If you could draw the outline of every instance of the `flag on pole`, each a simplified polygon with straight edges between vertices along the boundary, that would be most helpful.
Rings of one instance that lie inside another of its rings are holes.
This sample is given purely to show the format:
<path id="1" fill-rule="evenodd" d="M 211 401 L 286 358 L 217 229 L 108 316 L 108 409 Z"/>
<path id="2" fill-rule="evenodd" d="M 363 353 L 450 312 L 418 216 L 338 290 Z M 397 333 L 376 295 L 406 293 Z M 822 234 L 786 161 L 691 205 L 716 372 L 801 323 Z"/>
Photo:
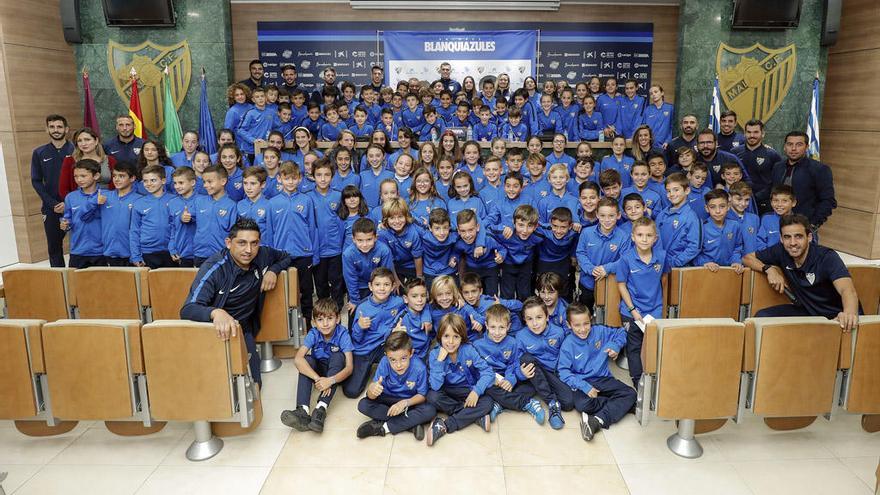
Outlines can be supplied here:
<path id="1" fill-rule="evenodd" d="M 182 131 L 172 96 L 170 86 L 171 82 L 167 65 L 164 70 L 163 82 L 164 88 L 164 103 L 163 107 L 164 121 L 163 141 L 169 155 L 180 151 L 182 147 Z"/>
<path id="2" fill-rule="evenodd" d="M 713 87 L 711 105 L 709 113 L 709 126 L 717 136 L 720 130 L 720 118 L 721 108 L 719 82 L 717 76 L 716 76 Z"/>
<path id="3" fill-rule="evenodd" d="M 90 85 L 88 70 L 84 68 L 82 72 L 82 80 L 84 95 L 84 110 L 83 123 L 84 127 L 91 128 L 100 138 L 100 130 Z"/>
<path id="4" fill-rule="evenodd" d="M 141 109 L 139 98 L 138 81 L 136 70 L 132 67 L 130 72 L 131 82 L 131 93 L 128 114 L 132 118 L 134 125 L 134 130 L 133 135 L 139 138 L 144 138 L 145 136 L 143 125 L 143 115 Z"/>
<path id="5" fill-rule="evenodd" d="M 808 120 L 807 134 L 809 143 L 808 153 L 811 158 L 818 161 L 820 157 L 820 138 L 819 127 L 820 123 L 819 106 L 819 79 L 817 74 L 813 82 L 812 101 L 811 100 L 810 112 Z"/>
<path id="6" fill-rule="evenodd" d="M 201 79 L 200 111 L 199 134 L 199 139 L 202 150 L 212 156 L 216 151 L 215 130 L 208 102 L 206 76 L 204 68 L 202 68 Z"/>

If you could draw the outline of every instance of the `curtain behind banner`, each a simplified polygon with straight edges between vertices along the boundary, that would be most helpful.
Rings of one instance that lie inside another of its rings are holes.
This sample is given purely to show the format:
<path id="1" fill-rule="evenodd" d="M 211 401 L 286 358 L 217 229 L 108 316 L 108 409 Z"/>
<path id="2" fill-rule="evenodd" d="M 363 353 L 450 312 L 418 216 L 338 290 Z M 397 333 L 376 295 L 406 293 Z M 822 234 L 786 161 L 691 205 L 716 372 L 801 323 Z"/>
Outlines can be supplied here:
<path id="1" fill-rule="evenodd" d="M 510 88 L 520 88 L 526 76 L 535 76 L 537 31 L 478 31 L 456 32 L 421 32 L 385 31 L 384 36 L 386 85 L 393 87 L 400 81 L 414 78 L 431 81 L 437 80 L 439 64 L 449 62 L 452 66 L 452 78 L 460 82 L 467 76 L 472 76 L 478 85 L 482 77 L 504 73 L 510 76 Z"/>

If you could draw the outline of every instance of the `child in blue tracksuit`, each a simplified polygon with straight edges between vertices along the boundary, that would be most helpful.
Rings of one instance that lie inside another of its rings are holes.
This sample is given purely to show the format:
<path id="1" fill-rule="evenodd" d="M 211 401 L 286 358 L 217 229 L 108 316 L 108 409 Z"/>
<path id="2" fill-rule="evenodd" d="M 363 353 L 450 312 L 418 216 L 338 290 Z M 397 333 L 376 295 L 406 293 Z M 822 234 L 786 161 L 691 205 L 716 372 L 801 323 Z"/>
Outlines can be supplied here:
<path id="1" fill-rule="evenodd" d="M 532 294 L 531 280 L 532 270 L 532 262 L 534 258 L 535 248 L 543 241 L 543 237 L 535 232 L 538 226 L 538 213 L 536 209 L 527 203 L 516 208 L 513 217 L 514 228 L 512 234 L 507 238 L 503 234 L 495 239 L 508 251 L 502 265 L 500 296 L 506 299 L 518 299 L 522 300 Z"/>
<path id="2" fill-rule="evenodd" d="M 657 240 L 657 228 L 655 222 L 649 218 L 643 217 L 632 222 L 632 239 L 635 247 L 623 253 L 618 262 L 616 276 L 621 297 L 620 310 L 623 327 L 627 329 L 626 354 L 633 386 L 637 388 L 642 372 L 641 349 L 644 330 L 637 326 L 649 315 L 656 319 L 662 318 L 663 304 L 663 290 L 670 267 L 666 253 L 658 246 L 654 247 Z"/>
<path id="3" fill-rule="evenodd" d="M 370 144 L 366 151 L 367 163 L 369 167 L 361 171 L 359 175 L 359 188 L 366 201 L 368 207 L 372 208 L 380 204 L 380 184 L 387 179 L 394 179 L 394 173 L 386 169 L 385 164 L 385 153 L 382 147 L 377 144 Z"/>
<path id="4" fill-rule="evenodd" d="M 382 267 L 393 269 L 393 261 L 391 249 L 383 242 L 377 242 L 377 235 L 376 224 L 368 218 L 359 218 L 352 224 L 352 235 L 353 243 L 343 251 L 342 259 L 343 275 L 348 294 L 348 307 L 350 314 L 369 294 L 369 282 L 375 269 Z"/>
<path id="5" fill-rule="evenodd" d="M 343 207 L 341 191 L 332 189 L 334 170 L 332 163 L 326 158 L 320 158 L 313 166 L 313 175 L 315 179 L 315 189 L 308 194 L 312 199 L 315 209 L 315 219 L 318 226 L 317 233 L 318 250 L 320 259 L 318 265 L 312 267 L 312 273 L 318 298 L 330 297 L 342 308 L 345 291 L 343 281 L 342 252 L 344 229 L 344 224 L 338 215 L 338 210 Z"/>
<path id="6" fill-rule="evenodd" d="M 405 332 L 393 332 L 384 343 L 384 355 L 379 362 L 376 372 L 366 391 L 366 396 L 359 401 L 357 410 L 372 419 L 359 426 L 356 433 L 358 438 L 365 438 L 371 436 L 383 436 L 411 430 L 418 441 L 424 439 L 424 424 L 432 420 L 436 413 L 435 407 L 426 401 L 428 390 L 428 370 L 422 359 L 415 359 L 412 340 Z"/>
<path id="7" fill-rule="evenodd" d="M 535 268 L 536 273 L 553 273 L 558 275 L 562 283 L 558 293 L 571 301 L 574 292 L 575 276 L 572 260 L 575 256 L 576 246 L 578 242 L 578 235 L 572 228 L 572 211 L 566 207 L 558 207 L 552 211 L 548 227 L 540 227 L 542 242 L 538 245 L 537 256 L 537 261 Z"/>
<path id="8" fill-rule="evenodd" d="M 771 247 L 780 242 L 780 221 L 781 217 L 792 212 L 797 203 L 794 191 L 790 186 L 782 184 L 773 187 L 770 196 L 770 203 L 772 211 L 765 214 L 761 217 L 759 227 L 757 233 L 757 242 L 756 249 L 759 250 Z"/>
<path id="9" fill-rule="evenodd" d="M 137 177 L 136 166 L 129 162 L 120 162 L 113 168 L 112 177 L 115 190 L 108 191 L 106 196 L 102 195 L 106 200 L 100 207 L 103 253 L 106 264 L 110 266 L 130 266 L 129 232 L 131 223 L 131 214 L 134 202 L 143 196 L 133 191 L 133 184 Z"/>
<path id="10" fill-rule="evenodd" d="M 649 216 L 654 218 L 663 207 L 665 198 L 657 191 L 649 187 L 650 173 L 647 163 L 640 161 L 632 164 L 630 172 L 632 181 L 631 186 L 622 188 L 620 195 L 622 204 L 624 198 L 631 193 L 635 193 L 642 197 L 645 206 L 649 211 Z"/>
<path id="11" fill-rule="evenodd" d="M 403 283 L 401 291 L 406 308 L 401 314 L 400 318 L 391 332 L 403 332 L 409 335 L 414 355 L 424 362 L 426 361 L 434 336 L 431 312 L 428 307 L 428 292 L 424 280 L 420 278 L 414 278 Z"/>
<path id="12" fill-rule="evenodd" d="M 475 341 L 474 346 L 483 357 L 495 375 L 493 385 L 487 389 L 487 393 L 494 401 L 490 416 L 491 422 L 505 409 L 528 412 L 540 426 L 544 424 L 545 412 L 538 400 L 534 399 L 535 389 L 523 374 L 521 360 L 523 350 L 519 343 L 509 332 L 511 325 L 511 311 L 501 304 L 493 304 L 486 310 L 487 332 L 486 337 Z"/>
<path id="13" fill-rule="evenodd" d="M 261 245 L 272 246 L 274 236 L 271 225 L 268 221 L 269 205 L 269 200 L 262 194 L 265 189 L 267 174 L 263 167 L 250 167 L 243 172 L 243 189 L 246 197 L 237 203 L 238 217 L 247 217 L 257 222 L 260 229 L 261 237 Z"/>
<path id="14" fill-rule="evenodd" d="M 461 280 L 461 294 L 464 302 L 479 314 L 485 318 L 488 309 L 495 304 L 499 304 L 506 308 L 510 313 L 508 328 L 508 333 L 513 337 L 523 326 L 522 321 L 519 315 L 522 309 L 522 302 L 515 300 L 501 299 L 496 295 L 488 295 L 484 294 L 484 289 L 481 278 L 477 273 L 471 272 L 467 272 L 462 275 Z"/>
<path id="15" fill-rule="evenodd" d="M 458 260 L 453 249 L 458 239 L 457 234 L 451 232 L 449 215 L 446 210 L 436 209 L 429 214 L 428 228 L 421 231 L 423 270 L 426 283 L 430 286 L 435 278 L 442 275 L 452 275 L 456 273 Z"/>
<path id="16" fill-rule="evenodd" d="M 480 314 L 474 307 L 465 304 L 459 288 L 454 278 L 448 275 L 443 275 L 434 279 L 429 289 L 430 303 L 429 308 L 433 328 L 437 328 L 445 315 L 452 313 L 461 316 L 467 328 L 467 336 L 470 341 L 474 341 L 482 337 L 482 333 L 485 320 L 484 315 Z"/>
<path id="17" fill-rule="evenodd" d="M 315 207 L 311 197 L 297 190 L 303 177 L 300 169 L 294 162 L 285 162 L 279 173 L 284 190 L 269 201 L 268 223 L 273 234 L 272 247 L 287 252 L 291 257 L 291 265 L 297 269 L 300 292 L 300 304 L 308 326 L 311 316 L 313 289 L 311 268 L 319 264 L 320 258 L 318 239 L 318 229 L 315 216 Z"/>
<path id="18" fill-rule="evenodd" d="M 475 213 L 471 210 L 464 210 L 458 213 L 457 222 L 458 240 L 455 245 L 456 255 L 462 264 L 460 268 L 475 273 L 480 277 L 482 286 L 486 288 L 487 294 L 493 296 L 498 294 L 500 272 L 498 267 L 503 261 L 507 250 L 502 246 L 490 235 L 480 228 L 480 223 Z"/>
<path id="19" fill-rule="evenodd" d="M 621 127 L 617 129 L 617 133 L 627 137 L 632 137 L 636 129 L 642 122 L 642 118 L 646 103 L 646 98 L 637 94 L 637 83 L 633 80 L 627 80 L 625 83 L 624 94 L 621 100 L 620 117 Z M 655 141 L 656 139 L 656 130 L 655 132 Z"/>
<path id="20" fill-rule="evenodd" d="M 354 366 L 351 376 L 343 386 L 343 393 L 350 398 L 358 398 L 366 386 L 372 365 L 378 363 L 383 356 L 382 345 L 400 318 L 406 307 L 402 299 L 392 293 L 395 281 L 394 271 L 384 267 L 379 267 L 372 271 L 369 284 L 370 295 L 358 304 L 351 322 L 351 334 L 354 345 Z"/>
<path id="21" fill-rule="evenodd" d="M 537 295 L 542 301 L 547 309 L 549 319 L 550 323 L 566 330 L 567 328 L 566 312 L 568 305 L 565 299 L 561 296 L 564 285 L 563 278 L 558 274 L 554 272 L 539 272 L 535 285 L 535 291 Z"/>
<path id="22" fill-rule="evenodd" d="M 426 436 L 428 446 L 432 445 L 443 435 L 457 431 L 473 423 L 480 425 L 488 433 L 491 424 L 489 414 L 492 408 L 493 399 L 485 393 L 494 382 L 494 374 L 485 360 L 468 340 L 466 323 L 458 314 L 448 314 L 442 318 L 437 328 L 437 340 L 439 345 L 431 351 L 428 361 L 430 370 L 428 400 L 438 411 L 448 415 L 447 419 L 435 418 Z"/>
<path id="23" fill-rule="evenodd" d="M 434 106 L 428 105 L 423 109 L 424 124 L 419 128 L 414 130 L 418 135 L 418 142 L 432 142 L 439 143 L 441 135 L 446 131 L 446 124 L 444 119 L 440 118 Z"/>
<path id="24" fill-rule="evenodd" d="M 558 367 L 559 377 L 572 389 L 574 408 L 582 414 L 580 425 L 582 436 L 585 441 L 590 441 L 601 428 L 606 429 L 624 417 L 635 404 L 637 394 L 633 389 L 613 377 L 608 368 L 608 358 L 615 359 L 626 342 L 625 332 L 620 328 L 613 328 L 601 325 L 590 326 L 591 313 L 586 306 L 576 303 L 568 307 L 567 318 L 571 331 L 566 337 L 560 349 Z"/>
<path id="25" fill-rule="evenodd" d="M 383 228 L 379 233 L 379 238 L 391 248 L 395 267 L 395 271 L 401 282 L 418 277 L 423 277 L 423 256 L 421 236 L 421 227 L 415 225 L 406 202 L 401 197 L 386 201 L 381 207 Z"/>
<path id="26" fill-rule="evenodd" d="M 622 187 L 626 188 L 632 185 L 631 173 L 632 167 L 635 161 L 633 157 L 624 154 L 626 147 L 626 140 L 623 135 L 617 134 L 612 140 L 612 154 L 604 157 L 601 161 L 595 172 L 596 176 L 605 170 L 612 169 L 617 170 L 620 175 Z"/>
<path id="27" fill-rule="evenodd" d="M 168 250 L 170 234 L 170 215 L 168 204 L 174 196 L 165 192 L 166 177 L 165 170 L 162 166 L 148 166 L 142 172 L 142 182 L 148 194 L 137 200 L 133 205 L 129 238 L 130 258 L 132 263 L 136 266 L 146 266 L 152 269 L 175 266 Z"/>
<path id="28" fill-rule="evenodd" d="M 243 157 L 240 150 L 233 144 L 223 144 L 218 152 L 218 158 L 219 164 L 225 169 L 227 176 L 227 180 L 225 188 L 227 196 L 236 203 L 244 198 L 243 183 Z"/>
<path id="29" fill-rule="evenodd" d="M 497 126 L 491 122 L 492 117 L 490 106 L 484 106 L 480 108 L 479 115 L 480 121 L 473 126 L 473 140 L 479 142 L 490 142 L 499 135 Z"/>
<path id="30" fill-rule="evenodd" d="M 745 269 L 741 262 L 743 254 L 743 241 L 740 223 L 727 218 L 729 210 L 729 194 L 722 189 L 714 189 L 705 195 L 709 220 L 703 223 L 702 230 L 702 245 L 701 250 L 694 262 L 694 266 L 704 266 L 713 272 L 718 270 L 718 266 L 730 266 L 740 273 Z"/>
<path id="31" fill-rule="evenodd" d="M 582 100 L 583 111 L 578 115 L 577 126 L 578 130 L 577 135 L 578 139 L 586 141 L 598 141 L 603 134 L 605 129 L 605 123 L 601 113 L 595 111 L 596 104 L 595 100 L 592 96 L 588 95 Z"/>
<path id="32" fill-rule="evenodd" d="M 520 108 L 513 107 L 509 110 L 507 122 L 503 125 L 499 131 L 499 136 L 510 142 L 525 142 L 529 135 L 529 129 L 527 124 L 523 123 L 523 114 Z"/>
<path id="33" fill-rule="evenodd" d="M 266 97 L 264 88 L 257 88 L 252 91 L 251 98 L 255 105 L 245 113 L 236 129 L 236 141 L 242 151 L 248 155 L 249 163 L 254 163 L 255 144 L 264 144 L 274 123 L 276 111 L 273 107 L 266 105 Z"/>
<path id="34" fill-rule="evenodd" d="M 358 105 L 354 111 L 354 120 L 356 125 L 352 126 L 348 129 L 354 133 L 356 139 L 361 140 L 368 140 L 373 131 L 373 126 L 367 123 L 368 116 L 367 115 L 367 109 L 361 105 Z"/>
<path id="35" fill-rule="evenodd" d="M 173 186 L 177 195 L 172 198 L 168 205 L 170 220 L 170 230 L 168 250 L 176 266 L 185 267 L 194 267 L 193 254 L 194 236 L 196 227 L 194 223 L 185 224 L 180 221 L 184 212 L 189 212 L 195 209 L 195 201 L 197 197 L 195 193 L 196 176 L 194 170 L 188 167 L 180 167 L 172 175 Z"/>
<path id="36" fill-rule="evenodd" d="M 747 254 L 756 251 L 758 243 L 757 238 L 760 221 L 757 215 L 748 211 L 748 207 L 752 202 L 752 189 L 750 185 L 742 181 L 732 185 L 729 190 L 730 198 L 730 210 L 727 217 L 740 223 L 740 229 L 743 239 L 743 254 Z"/>
<path id="37" fill-rule="evenodd" d="M 540 99 L 540 108 L 534 113 L 533 120 L 535 126 L 532 130 L 532 135 L 541 136 L 551 136 L 556 134 L 565 133 L 567 130 L 563 128 L 564 119 L 553 107 L 553 98 L 548 94 L 543 94 Z"/>
<path id="38" fill-rule="evenodd" d="M 663 249 L 666 253 L 668 264 L 672 267 L 680 267 L 689 266 L 700 250 L 700 222 L 688 204 L 689 183 L 687 177 L 680 173 L 675 173 L 666 178 L 667 196 L 672 206 L 662 211 L 657 215 L 657 225 Z"/>
<path id="39" fill-rule="evenodd" d="M 602 198 L 597 209 L 598 224 L 583 230 L 579 239 L 576 251 L 576 256 L 580 270 L 580 282 L 581 290 L 579 302 L 591 309 L 595 302 L 594 290 L 596 281 L 615 273 L 618 259 L 630 241 L 626 231 L 618 226 L 620 215 L 618 202 L 609 198 Z"/>
<path id="40" fill-rule="evenodd" d="M 568 411 L 573 408 L 571 389 L 559 377 L 556 372 L 559 351 L 566 332 L 561 328 L 549 322 L 549 314 L 544 303 L 539 297 L 531 296 L 523 304 L 523 319 L 527 328 L 518 333 L 516 337 L 523 351 L 521 359 L 523 377 L 528 379 L 539 395 L 548 404 L 549 422 L 553 429 L 561 429 L 565 422 L 562 416 L 562 410 Z"/>
<path id="41" fill-rule="evenodd" d="M 336 141 L 338 138 L 341 131 L 347 129 L 346 124 L 340 121 L 339 113 L 336 106 L 332 105 L 327 105 L 324 109 L 324 117 L 326 122 L 321 127 L 320 133 L 318 135 L 318 139 L 324 141 Z"/>
<path id="42" fill-rule="evenodd" d="M 708 218 L 708 214 L 705 208 L 705 194 L 712 190 L 712 185 L 705 183 L 708 176 L 708 169 L 704 163 L 694 163 L 691 167 L 687 175 L 689 181 L 688 204 L 701 223 Z"/>
<path id="43" fill-rule="evenodd" d="M 198 195 L 195 201 L 194 208 L 183 212 L 180 217 L 180 221 L 185 224 L 195 223 L 195 228 L 193 254 L 194 264 L 197 268 L 207 258 L 225 248 L 225 240 L 232 226 L 237 219 L 237 204 L 227 196 L 225 190 L 227 178 L 226 170 L 222 166 L 216 165 L 205 169 L 202 175 L 203 185 L 208 195 Z"/>
<path id="44" fill-rule="evenodd" d="M 320 434 L 323 430 L 328 407 L 334 396 L 338 384 L 343 382 L 352 374 L 354 345 L 347 329 L 340 324 L 340 309 L 331 298 L 317 300 L 314 309 L 314 325 L 308 332 L 294 359 L 294 363 L 298 371 L 298 379 L 295 410 L 284 410 L 281 415 L 282 423 L 299 431 L 310 430 Z M 317 404 L 309 415 L 309 407 L 313 387 L 319 392 Z"/>
<path id="45" fill-rule="evenodd" d="M 98 204 L 99 200 L 104 197 L 97 184 L 101 172 L 100 165 L 93 160 L 85 159 L 75 163 L 73 173 L 78 189 L 68 194 L 64 199 L 64 211 L 60 224 L 61 231 L 71 230 L 69 267 L 74 268 L 84 268 L 104 265 L 100 208 Z"/>

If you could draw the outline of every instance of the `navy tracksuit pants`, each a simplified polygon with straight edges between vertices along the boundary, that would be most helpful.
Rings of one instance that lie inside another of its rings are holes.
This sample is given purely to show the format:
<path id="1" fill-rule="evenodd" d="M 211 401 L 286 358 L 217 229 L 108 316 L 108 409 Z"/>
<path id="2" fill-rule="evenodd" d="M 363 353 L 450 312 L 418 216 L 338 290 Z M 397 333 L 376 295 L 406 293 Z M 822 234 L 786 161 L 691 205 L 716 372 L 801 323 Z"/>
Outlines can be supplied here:
<path id="1" fill-rule="evenodd" d="M 383 421 L 387 423 L 389 431 L 393 434 L 409 430 L 420 424 L 424 424 L 429 422 L 436 416 L 436 410 L 434 406 L 426 402 L 409 407 L 402 413 L 395 416 L 389 416 L 388 411 L 390 407 L 404 398 L 398 397 L 393 397 L 383 394 L 375 399 L 363 398 L 358 402 L 358 410 L 363 414 L 375 420 Z"/>
<path id="2" fill-rule="evenodd" d="M 371 368 L 373 364 L 378 364 L 384 354 L 383 346 L 379 345 L 369 353 L 365 355 L 353 355 L 353 370 L 351 376 L 347 379 L 343 385 L 343 392 L 346 397 L 351 398 L 358 398 L 364 390 L 370 377 Z"/>
<path id="3" fill-rule="evenodd" d="M 490 412 L 493 404 L 492 398 L 487 393 L 480 396 L 477 403 L 474 407 L 465 407 L 463 403 L 472 390 L 468 387 L 443 386 L 439 391 L 429 390 L 427 398 L 429 404 L 433 405 L 438 412 L 446 413 L 448 417 L 445 422 L 448 434 L 459 430 L 473 423 Z"/>
<path id="4" fill-rule="evenodd" d="M 535 388 L 527 381 L 523 382 L 518 382 L 510 392 L 506 391 L 495 384 L 487 390 L 486 394 L 490 396 L 494 401 L 501 405 L 504 409 L 522 411 L 536 393 Z"/>
<path id="5" fill-rule="evenodd" d="M 310 355 L 305 356 L 305 359 L 312 369 L 321 376 L 326 377 L 333 376 L 343 370 L 345 366 L 345 355 L 341 352 L 333 352 L 327 360 L 319 360 Z M 310 403 L 312 390 L 315 382 L 311 378 L 299 373 L 297 387 L 296 406 L 308 406 Z M 318 401 L 321 401 L 329 405 L 336 391 L 337 385 L 332 385 L 328 396 L 324 397 L 319 396 Z"/>
<path id="6" fill-rule="evenodd" d="M 533 363 L 535 366 L 535 374 L 529 381 L 536 391 L 538 396 L 548 403 L 554 400 L 558 400 L 562 410 L 568 411 L 573 409 L 572 389 L 560 379 L 554 370 L 544 368 L 542 364 L 529 353 L 524 353 L 520 359 L 521 364 Z"/>
<path id="7" fill-rule="evenodd" d="M 635 403 L 637 394 L 634 389 L 612 377 L 604 377 L 600 378 L 589 378 L 589 383 L 599 391 L 599 396 L 593 399 L 578 389 L 573 392 L 574 407 L 577 411 L 586 413 L 601 418 L 605 429 L 617 422 L 627 414 Z"/>

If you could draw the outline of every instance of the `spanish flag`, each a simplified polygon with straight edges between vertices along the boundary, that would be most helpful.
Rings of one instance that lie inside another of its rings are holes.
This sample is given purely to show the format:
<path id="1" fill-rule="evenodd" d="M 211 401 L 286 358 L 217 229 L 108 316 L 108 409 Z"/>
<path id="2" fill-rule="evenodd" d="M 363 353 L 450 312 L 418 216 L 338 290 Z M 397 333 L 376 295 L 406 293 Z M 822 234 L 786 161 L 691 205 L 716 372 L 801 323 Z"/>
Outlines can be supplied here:
<path id="1" fill-rule="evenodd" d="M 138 82 L 137 75 L 133 67 L 132 69 L 131 74 L 131 93 L 129 107 L 129 114 L 134 123 L 134 136 L 141 138 L 145 137 L 143 126 L 143 117 L 140 104 L 138 90 Z"/>

